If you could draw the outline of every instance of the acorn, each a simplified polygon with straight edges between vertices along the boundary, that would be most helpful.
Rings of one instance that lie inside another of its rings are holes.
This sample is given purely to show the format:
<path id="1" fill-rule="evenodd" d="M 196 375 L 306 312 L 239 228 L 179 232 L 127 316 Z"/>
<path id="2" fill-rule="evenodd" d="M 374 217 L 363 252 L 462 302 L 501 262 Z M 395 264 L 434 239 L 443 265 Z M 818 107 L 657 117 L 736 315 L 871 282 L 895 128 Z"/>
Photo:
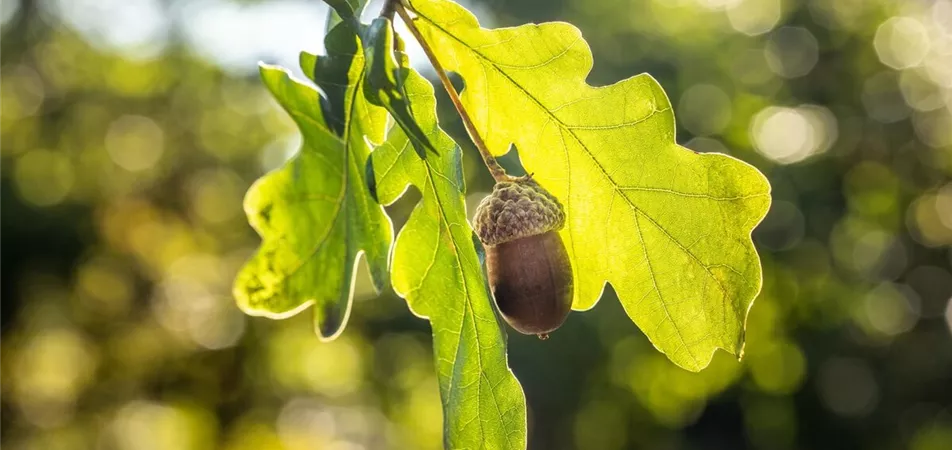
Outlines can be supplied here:
<path id="1" fill-rule="evenodd" d="M 573 297 L 573 275 L 566 248 L 558 232 L 564 226 L 565 216 L 562 204 L 529 176 L 496 183 L 492 193 L 481 201 L 476 210 L 473 228 L 486 250 L 487 278 L 498 309 L 511 327 L 525 335 L 538 335 L 542 340 L 562 325 L 571 309 Z"/>

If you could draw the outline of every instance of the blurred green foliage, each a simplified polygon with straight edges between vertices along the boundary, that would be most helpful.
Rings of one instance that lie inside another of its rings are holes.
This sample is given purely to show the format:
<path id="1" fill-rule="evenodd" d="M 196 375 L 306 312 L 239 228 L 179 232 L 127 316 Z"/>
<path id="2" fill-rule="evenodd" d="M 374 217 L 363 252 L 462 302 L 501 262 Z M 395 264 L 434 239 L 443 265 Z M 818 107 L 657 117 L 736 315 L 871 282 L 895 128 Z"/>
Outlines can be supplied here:
<path id="1" fill-rule="evenodd" d="M 282 163 L 298 145 L 295 130 L 255 77 L 255 56 L 266 60 L 320 44 L 275 38 L 309 18 L 319 35 L 323 8 L 317 1 L 137 0 L 5 0 L 0 8 L 0 122 L 2 163 L 2 422 L 0 440 L 11 449 L 274 449 L 439 448 L 440 403 L 428 328 L 392 293 L 374 297 L 365 272 L 358 273 L 355 313 L 347 330 L 333 343 L 319 343 L 305 314 L 282 322 L 242 316 L 229 291 L 234 275 L 259 242 L 244 221 L 240 200 L 252 180 Z M 549 341 L 510 335 L 510 361 L 527 394 L 530 448 L 891 449 L 939 450 L 952 447 L 952 273 L 952 4 L 947 0 L 488 0 L 468 4 L 488 26 L 563 19 L 579 27 L 596 55 L 591 84 L 606 84 L 647 70 L 665 86 L 679 119 L 679 141 L 694 150 L 726 152 L 758 166 L 771 179 L 775 204 L 753 237 L 764 261 L 765 287 L 749 316 L 747 355 L 741 363 L 719 352 L 710 368 L 696 375 L 677 368 L 652 347 L 611 298 L 587 313 L 575 313 Z M 492 186 L 474 151 L 466 150 L 464 161 L 471 205 Z M 411 194 L 390 208 L 400 227 L 420 194 Z M 442 100 L 443 124 L 463 143 L 463 129 Z"/>

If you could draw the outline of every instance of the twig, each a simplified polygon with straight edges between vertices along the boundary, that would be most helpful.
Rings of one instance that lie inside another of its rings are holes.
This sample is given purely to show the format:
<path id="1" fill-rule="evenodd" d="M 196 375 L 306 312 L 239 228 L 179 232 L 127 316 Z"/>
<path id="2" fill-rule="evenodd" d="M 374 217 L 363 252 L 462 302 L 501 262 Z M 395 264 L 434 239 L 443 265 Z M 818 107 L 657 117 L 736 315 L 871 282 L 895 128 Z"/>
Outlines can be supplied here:
<path id="1" fill-rule="evenodd" d="M 449 96 L 463 123 L 471 139 L 479 151 L 487 168 L 497 182 L 514 181 L 515 177 L 509 176 L 488 149 L 463 105 L 455 88 L 452 84 L 445 70 L 439 62 L 433 51 L 414 24 L 414 20 L 409 15 L 401 0 L 396 0 L 391 3 L 399 15 L 415 38 L 421 46 L 438 76 L 445 90 Z"/>

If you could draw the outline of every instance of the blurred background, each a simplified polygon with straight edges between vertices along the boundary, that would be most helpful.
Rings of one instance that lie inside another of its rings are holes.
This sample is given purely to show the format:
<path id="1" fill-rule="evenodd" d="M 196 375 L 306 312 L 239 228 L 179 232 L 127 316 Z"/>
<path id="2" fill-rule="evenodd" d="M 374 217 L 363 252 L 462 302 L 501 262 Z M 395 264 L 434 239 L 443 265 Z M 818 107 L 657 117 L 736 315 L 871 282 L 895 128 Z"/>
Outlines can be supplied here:
<path id="1" fill-rule="evenodd" d="M 300 144 L 294 126 L 257 82 L 257 60 L 294 67 L 298 50 L 321 51 L 326 8 L 319 0 L 1 0 L 0 120 L 2 161 L 2 445 L 9 450 L 162 450 L 437 449 L 441 441 L 441 413 L 427 322 L 416 319 L 391 291 L 377 297 L 360 274 L 351 323 L 338 341 L 321 345 L 310 328 L 310 312 L 282 321 L 242 316 L 230 295 L 233 275 L 259 243 L 240 209 L 243 193 L 254 179 L 285 161 Z M 593 311 L 574 314 L 548 342 L 511 333 L 510 362 L 528 397 L 532 449 L 887 449 L 948 450 L 952 444 L 952 0 L 473 0 L 465 2 L 488 27 L 563 19 L 581 28 L 596 57 L 590 83 L 604 85 L 646 70 L 660 80 L 676 108 L 679 141 L 696 150 L 728 153 L 756 165 L 770 178 L 774 193 L 773 209 L 753 235 L 765 268 L 764 288 L 749 317 L 747 355 L 741 363 L 719 351 L 709 369 L 695 375 L 677 368 L 652 348 L 609 291 Z M 470 145 L 465 161 L 471 200 L 477 201 L 492 185 Z M 465 133 L 442 97 L 443 124 L 465 145 Z M 412 194 L 389 210 L 399 226 L 419 196 Z M 411 48 L 414 63 L 430 76 L 423 58 Z"/>

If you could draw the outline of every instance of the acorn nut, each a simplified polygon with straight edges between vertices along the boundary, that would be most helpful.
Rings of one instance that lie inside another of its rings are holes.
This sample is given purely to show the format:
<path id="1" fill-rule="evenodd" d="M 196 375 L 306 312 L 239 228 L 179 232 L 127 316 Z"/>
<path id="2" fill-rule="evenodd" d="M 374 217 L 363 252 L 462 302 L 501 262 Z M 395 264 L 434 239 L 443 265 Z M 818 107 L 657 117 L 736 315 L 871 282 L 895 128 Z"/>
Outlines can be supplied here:
<path id="1" fill-rule="evenodd" d="M 474 227 L 477 235 L 486 248 L 487 275 L 491 291 L 502 316 L 514 329 L 524 334 L 537 335 L 543 339 L 562 325 L 571 309 L 573 294 L 573 274 L 565 246 L 558 232 L 564 226 L 565 216 L 563 208 L 557 199 L 528 176 L 509 182 L 498 182 L 492 193 L 481 201 L 475 212 Z"/>

